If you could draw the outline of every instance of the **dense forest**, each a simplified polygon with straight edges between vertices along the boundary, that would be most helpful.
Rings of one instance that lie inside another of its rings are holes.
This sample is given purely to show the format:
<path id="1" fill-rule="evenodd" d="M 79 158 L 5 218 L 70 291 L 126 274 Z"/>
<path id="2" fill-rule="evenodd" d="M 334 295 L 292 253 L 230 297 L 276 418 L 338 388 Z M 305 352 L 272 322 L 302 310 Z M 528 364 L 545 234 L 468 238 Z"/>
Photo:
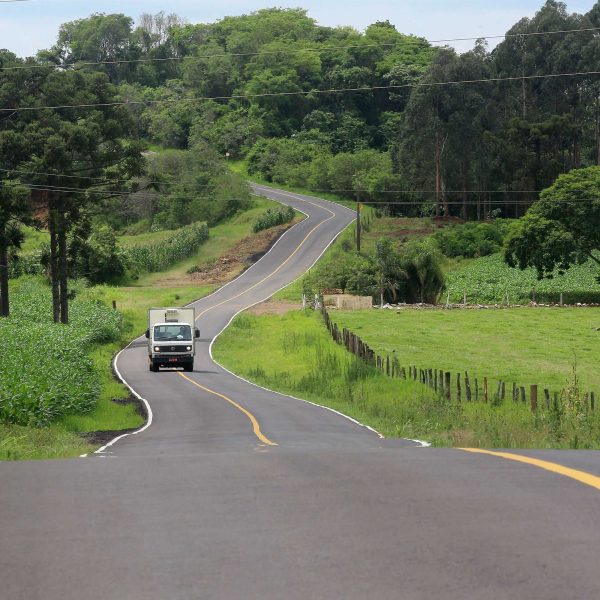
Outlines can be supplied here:
<path id="1" fill-rule="evenodd" d="M 142 15 L 137 22 L 123 14 L 99 14 L 61 25 L 54 47 L 22 60 L 7 50 L 0 51 L 0 200 L 0 298 L 7 299 L 7 264 L 21 242 L 20 224 L 31 224 L 42 213 L 50 230 L 49 269 L 52 276 L 56 320 L 68 320 L 69 246 L 76 246 L 76 224 L 99 220 L 113 228 L 170 229 L 202 219 L 212 225 L 248 204 L 249 192 L 242 178 L 228 170 L 226 160 L 244 159 L 250 174 L 268 181 L 335 193 L 379 205 L 391 214 L 451 216 L 480 220 L 492 217 L 520 217 L 561 174 L 600 163 L 600 2 L 585 15 L 569 14 L 564 3 L 548 0 L 532 18 L 517 22 L 493 51 L 481 39 L 465 54 L 401 33 L 388 21 L 374 23 L 361 32 L 349 27 L 321 27 L 301 9 L 269 9 L 208 24 L 190 24 L 176 15 Z M 533 264 L 516 249 L 514 263 Z"/>

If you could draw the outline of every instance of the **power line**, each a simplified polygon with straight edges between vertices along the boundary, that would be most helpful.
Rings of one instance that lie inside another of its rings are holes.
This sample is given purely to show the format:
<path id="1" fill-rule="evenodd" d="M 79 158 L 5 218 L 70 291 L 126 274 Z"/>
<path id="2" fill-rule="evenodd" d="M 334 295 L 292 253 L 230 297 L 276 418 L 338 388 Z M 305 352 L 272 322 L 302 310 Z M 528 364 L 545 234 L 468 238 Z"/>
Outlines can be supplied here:
<path id="1" fill-rule="evenodd" d="M 18 169 L 12 169 L 0 168 L 0 172 L 11 173 L 17 173 L 35 175 L 73 179 L 78 179 L 98 181 L 100 182 L 96 185 L 103 185 L 125 183 L 129 183 L 132 179 L 107 179 L 100 177 L 95 177 L 79 175 L 73 175 L 57 173 L 30 171 Z M 178 184 L 174 183 L 160 181 L 144 181 L 145 184 L 150 185 L 159 185 L 168 187 L 176 185 Z M 215 184 L 203 184 L 201 185 L 196 185 L 195 187 L 203 188 L 207 187 L 211 187 Z M 233 176 L 233 173 L 229 172 L 227 176 Z M 140 176 L 139 178 L 144 178 Z"/>
<path id="2" fill-rule="evenodd" d="M 537 201 L 519 199 L 515 200 L 481 200 L 467 199 L 466 201 L 460 200 L 434 200 L 429 197 L 425 197 L 421 200 L 399 201 L 372 201 L 366 200 L 362 202 L 368 206 L 387 205 L 419 206 L 423 204 L 453 205 L 460 206 L 467 205 L 471 206 L 484 205 L 531 205 Z M 39 186 L 28 184 L 19 184 L 34 191 L 63 192 L 77 194 L 102 194 L 117 197 L 127 197 L 140 193 L 144 193 L 146 197 L 159 198 L 165 198 L 160 194 L 147 194 L 142 191 L 134 191 L 130 192 L 111 190 L 84 190 L 77 188 L 63 188 L 52 186 Z M 552 203 L 561 204 L 580 204 L 600 201 L 600 198 L 575 198 L 569 199 L 553 200 Z M 178 195 L 177 198 L 194 200 L 203 197 L 199 195 Z M 238 197 L 228 197 L 220 199 L 225 201 L 234 200 L 238 200 Z"/>
<path id="3" fill-rule="evenodd" d="M 317 53 L 353 49 L 382 48 L 391 48 L 408 44 L 435 44 L 457 42 L 475 41 L 483 39 L 506 39 L 565 34 L 599 32 L 600 27 L 576 29 L 520 33 L 516 34 L 503 34 L 473 37 L 444 38 L 440 39 L 426 39 L 407 35 L 402 41 L 385 43 L 369 44 L 353 44 L 342 46 L 326 46 L 318 48 L 285 49 L 273 50 L 264 50 L 253 52 L 242 52 L 222 53 L 176 57 L 129 59 L 102 61 L 87 61 L 56 65 L 51 64 L 41 65 L 17 65 L 6 67 L 0 67 L 0 71 L 39 68 L 59 68 L 64 69 L 71 68 L 75 69 L 90 66 L 170 62 L 192 59 L 235 58 L 289 54 L 299 54 L 307 52 Z M 31 1 L 29 0 L 0 0 L 1 1 Z"/>
<path id="4" fill-rule="evenodd" d="M 455 85 L 520 81 L 527 80 L 554 79 L 564 77 L 572 77 L 596 75 L 600 75 L 600 71 L 586 71 L 555 74 L 547 74 L 523 76 L 501 77 L 483 79 L 457 80 L 442 82 L 420 82 L 409 84 L 377 86 L 368 86 L 349 88 L 334 88 L 323 90 L 316 89 L 304 91 L 276 92 L 249 94 L 238 94 L 219 96 L 202 96 L 190 99 L 199 101 L 249 99 L 268 97 L 280 97 L 307 96 L 313 94 L 321 94 L 355 92 L 364 92 L 385 90 L 450 86 Z M 181 98 L 171 99 L 99 103 L 87 103 L 72 105 L 50 105 L 30 107 L 6 108 L 0 109 L 0 112 L 19 112 L 28 111 L 84 108 L 107 108 L 121 106 L 169 104 L 180 102 Z"/>
<path id="5" fill-rule="evenodd" d="M 68 187 L 64 186 L 54 186 L 46 184 L 39 184 L 18 183 L 22 186 L 33 191 L 60 192 L 67 194 L 78 194 L 101 195 L 109 197 L 126 197 L 138 195 L 142 195 L 146 198 L 155 199 L 162 199 L 168 195 L 155 192 L 149 192 L 146 190 L 133 190 L 129 191 L 123 190 L 103 190 L 90 188 L 86 189 Z M 195 195 L 187 194 L 176 194 L 176 198 L 194 200 L 204 197 L 199 193 Z M 229 200 L 238 198 L 226 198 Z"/>
<path id="6" fill-rule="evenodd" d="M 42 172 L 17 169 L 12 169 L 0 168 L 0 172 L 29 174 L 34 175 L 48 176 L 72 179 L 96 180 L 100 181 L 99 185 L 122 183 L 129 183 L 131 179 L 116 179 L 112 180 L 99 177 L 95 177 L 57 173 Z M 389 194 L 438 194 L 442 192 L 432 190 L 379 190 L 375 191 L 366 189 L 339 189 L 317 188 L 311 188 L 307 191 L 314 192 L 337 193 L 366 193 Z M 444 190 L 444 193 L 451 194 L 467 193 L 472 194 L 538 194 L 545 190 L 541 190 Z M 150 185 L 157 185 L 172 186 L 178 184 L 158 181 L 147 181 L 143 183 Z M 209 187 L 215 184 L 195 185 L 200 188 Z"/>

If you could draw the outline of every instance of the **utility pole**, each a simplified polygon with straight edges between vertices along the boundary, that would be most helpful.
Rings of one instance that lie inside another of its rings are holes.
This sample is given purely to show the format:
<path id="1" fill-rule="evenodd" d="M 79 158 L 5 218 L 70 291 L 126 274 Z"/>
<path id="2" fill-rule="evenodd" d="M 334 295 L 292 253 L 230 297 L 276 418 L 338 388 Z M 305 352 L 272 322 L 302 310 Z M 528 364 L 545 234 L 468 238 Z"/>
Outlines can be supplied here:
<path id="1" fill-rule="evenodd" d="M 362 206 L 360 202 L 360 197 L 359 195 L 356 207 L 357 212 L 356 219 L 356 232 L 357 252 L 361 252 L 361 212 Z"/>

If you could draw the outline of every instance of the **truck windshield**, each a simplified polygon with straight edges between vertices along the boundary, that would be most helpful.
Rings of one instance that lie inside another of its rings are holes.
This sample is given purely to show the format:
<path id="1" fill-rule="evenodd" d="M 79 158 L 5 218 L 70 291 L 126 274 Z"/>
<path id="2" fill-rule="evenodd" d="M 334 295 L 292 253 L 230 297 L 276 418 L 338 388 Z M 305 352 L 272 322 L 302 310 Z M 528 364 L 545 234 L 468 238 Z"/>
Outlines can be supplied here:
<path id="1" fill-rule="evenodd" d="M 188 325 L 170 324 L 168 325 L 158 325 L 154 327 L 154 341 L 192 341 L 191 327 Z"/>

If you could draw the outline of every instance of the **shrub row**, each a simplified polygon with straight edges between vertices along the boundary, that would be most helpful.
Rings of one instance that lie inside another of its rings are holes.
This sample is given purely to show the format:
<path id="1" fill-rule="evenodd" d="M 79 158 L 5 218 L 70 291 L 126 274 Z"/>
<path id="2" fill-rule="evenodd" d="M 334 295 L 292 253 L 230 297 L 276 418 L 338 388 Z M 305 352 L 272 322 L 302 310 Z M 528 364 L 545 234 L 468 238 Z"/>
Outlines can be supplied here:
<path id="1" fill-rule="evenodd" d="M 452 257 L 462 256 L 468 258 L 487 256 L 500 251 L 511 224 L 511 220 L 499 219 L 494 221 L 482 223 L 469 222 L 439 231 L 434 237 L 441 251 L 445 256 Z"/>
<path id="2" fill-rule="evenodd" d="M 67 326 L 52 324 L 52 308 L 50 290 L 38 279 L 22 281 L 11 297 L 11 316 L 0 320 L 0 338 L 2 342 L 2 351 L 0 355 L 0 422 L 22 425 L 43 426 L 63 415 L 86 412 L 94 407 L 100 392 L 99 377 L 86 353 L 92 344 L 118 339 L 121 320 L 120 315 L 99 303 L 75 300 L 71 303 L 71 324 Z"/>
<path id="3" fill-rule="evenodd" d="M 254 233 L 287 223 L 291 222 L 294 219 L 295 213 L 294 209 L 290 207 L 287 207 L 275 210 L 268 209 L 257 218 L 253 225 L 253 229 Z"/>
<path id="4" fill-rule="evenodd" d="M 200 223 L 185 227 L 177 231 L 171 236 L 163 241 L 140 246 L 134 246 L 124 249 L 125 262 L 132 269 L 139 272 L 156 272 L 164 270 L 193 254 L 209 237 L 209 230 L 206 223 Z"/>

